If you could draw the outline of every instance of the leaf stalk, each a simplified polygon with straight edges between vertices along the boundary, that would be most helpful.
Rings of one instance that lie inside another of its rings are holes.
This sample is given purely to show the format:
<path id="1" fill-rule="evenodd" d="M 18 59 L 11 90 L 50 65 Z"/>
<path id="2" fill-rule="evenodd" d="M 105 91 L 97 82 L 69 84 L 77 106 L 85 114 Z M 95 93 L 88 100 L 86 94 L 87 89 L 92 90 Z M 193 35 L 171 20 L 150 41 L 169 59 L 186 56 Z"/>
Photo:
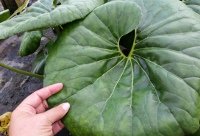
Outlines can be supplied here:
<path id="1" fill-rule="evenodd" d="M 22 70 L 11 67 L 6 65 L 1 62 L 0 61 L 0 66 L 7 69 L 15 72 L 18 73 L 29 76 L 34 77 L 41 79 L 43 79 L 43 75 L 40 75 L 29 72 Z"/>
<path id="2" fill-rule="evenodd" d="M 137 37 L 137 29 L 135 29 L 135 33 L 134 38 L 133 45 L 130 52 L 128 56 L 129 59 L 131 59 L 131 57 L 135 48 Z"/>

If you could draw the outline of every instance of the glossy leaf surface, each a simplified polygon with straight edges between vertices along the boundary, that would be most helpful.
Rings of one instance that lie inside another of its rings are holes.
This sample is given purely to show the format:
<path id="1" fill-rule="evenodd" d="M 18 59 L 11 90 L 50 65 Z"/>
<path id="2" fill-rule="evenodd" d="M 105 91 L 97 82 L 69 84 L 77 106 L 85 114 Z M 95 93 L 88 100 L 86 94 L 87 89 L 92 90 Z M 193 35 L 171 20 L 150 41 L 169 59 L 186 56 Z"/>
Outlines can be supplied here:
<path id="1" fill-rule="evenodd" d="M 71 108 L 63 122 L 72 134 L 74 136 L 180 136 L 194 133 L 199 129 L 200 111 L 200 37 L 200 16 L 193 11 L 180 1 L 168 0 L 136 0 L 134 1 L 117 1 L 109 2 L 97 8 L 82 21 L 73 22 L 65 28 L 51 50 L 45 66 L 45 73 L 44 86 L 59 82 L 63 82 L 64 86 L 62 91 L 48 99 L 48 103 L 52 107 L 66 101 L 70 102 Z M 134 38 L 131 45 L 121 45 L 121 38 L 133 31 Z M 130 49 L 128 55 L 124 55 L 120 46 Z"/>
<path id="2" fill-rule="evenodd" d="M 16 34 L 22 32 L 26 32 L 24 31 L 39 29 L 44 28 L 48 28 L 53 26 L 57 26 L 76 20 L 84 17 L 96 7 L 102 4 L 103 4 L 103 0 L 62 0 L 62 1 L 61 5 L 60 5 L 55 8 L 53 6 L 53 0 L 39 0 L 31 6 L 26 9 L 25 13 L 23 13 L 15 17 L 0 24 L 0 28 L 1 32 L 0 35 L 0 39 L 4 39 L 8 37 Z"/>
<path id="3" fill-rule="evenodd" d="M 40 42 L 43 35 L 43 32 L 38 30 L 39 31 L 33 31 L 24 33 L 20 47 L 19 51 L 19 55 L 21 56 L 25 56 L 29 55 L 33 53 L 37 50 L 40 45 Z"/>

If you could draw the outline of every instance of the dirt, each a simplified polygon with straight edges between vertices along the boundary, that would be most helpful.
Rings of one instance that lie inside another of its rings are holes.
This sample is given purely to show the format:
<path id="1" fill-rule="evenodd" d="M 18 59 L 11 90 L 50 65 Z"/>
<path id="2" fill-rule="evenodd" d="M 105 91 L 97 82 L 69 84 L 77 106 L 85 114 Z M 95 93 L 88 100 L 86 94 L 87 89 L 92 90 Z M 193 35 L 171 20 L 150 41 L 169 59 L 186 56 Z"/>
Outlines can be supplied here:
<path id="1" fill-rule="evenodd" d="M 22 75 L 11 71 L 4 68 L 0 67 L 0 115 L 7 111 L 11 111 L 14 110 L 17 105 L 26 97 L 35 90 L 36 90 L 42 87 L 42 80 Z M 21 57 L 18 55 L 19 45 L 20 47 L 21 36 L 14 36 L 10 38 L 1 42 L 0 45 L 0 61 L 3 63 L 12 67 L 28 71 L 32 70 L 31 69 L 31 61 L 32 63 L 34 56 L 35 58 L 35 54 L 25 57 Z"/>

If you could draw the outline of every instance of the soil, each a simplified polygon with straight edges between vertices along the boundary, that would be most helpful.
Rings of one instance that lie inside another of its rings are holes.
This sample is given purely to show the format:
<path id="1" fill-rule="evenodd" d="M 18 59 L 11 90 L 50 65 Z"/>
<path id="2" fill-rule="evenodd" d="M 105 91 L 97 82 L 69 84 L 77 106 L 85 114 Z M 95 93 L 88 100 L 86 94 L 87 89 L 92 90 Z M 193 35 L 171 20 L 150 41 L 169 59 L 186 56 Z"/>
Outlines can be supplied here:
<path id="1" fill-rule="evenodd" d="M 7 111 L 13 111 L 18 104 L 26 97 L 35 90 L 36 90 L 42 87 L 42 80 L 22 75 L 8 70 L 1 67 L 0 68 L 0 115 Z M 0 61 L 5 64 L 10 66 L 13 67 L 24 70 L 29 71 L 31 70 L 31 61 L 32 63 L 34 56 L 35 58 L 35 54 L 31 55 L 27 57 L 21 57 L 18 55 L 19 45 L 20 47 L 21 36 L 14 36 L 6 40 L 0 42 Z"/>

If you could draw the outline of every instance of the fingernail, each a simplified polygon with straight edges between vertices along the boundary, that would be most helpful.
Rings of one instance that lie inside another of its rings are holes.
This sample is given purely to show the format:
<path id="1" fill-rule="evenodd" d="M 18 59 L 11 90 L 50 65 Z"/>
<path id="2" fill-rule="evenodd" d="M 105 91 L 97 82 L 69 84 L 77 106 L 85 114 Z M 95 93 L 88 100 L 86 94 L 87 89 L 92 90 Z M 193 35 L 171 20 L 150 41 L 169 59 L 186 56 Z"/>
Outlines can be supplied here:
<path id="1" fill-rule="evenodd" d="M 70 107 L 70 104 L 68 103 L 64 103 L 63 102 L 62 107 L 65 111 L 68 111 Z"/>

